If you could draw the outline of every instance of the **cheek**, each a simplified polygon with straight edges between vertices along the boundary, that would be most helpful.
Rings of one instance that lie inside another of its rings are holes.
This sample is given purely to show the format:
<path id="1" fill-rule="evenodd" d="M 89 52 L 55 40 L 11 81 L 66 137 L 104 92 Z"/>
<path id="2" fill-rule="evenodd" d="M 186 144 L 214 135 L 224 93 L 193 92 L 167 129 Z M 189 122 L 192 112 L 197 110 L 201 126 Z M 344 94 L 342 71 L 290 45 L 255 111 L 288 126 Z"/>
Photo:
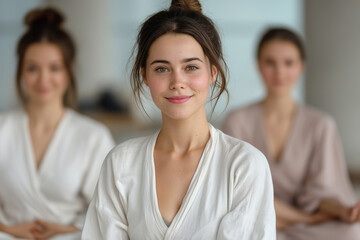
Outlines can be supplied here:
<path id="1" fill-rule="evenodd" d="M 272 79 L 274 74 L 271 68 L 269 67 L 264 67 L 260 69 L 260 72 L 263 82 L 266 84 L 271 82 L 271 78 Z"/>
<path id="2" fill-rule="evenodd" d="M 23 73 L 21 76 L 21 80 L 25 87 L 26 86 L 30 86 L 36 83 L 37 76 L 33 73 L 32 74 L 30 73 Z"/>
<path id="3" fill-rule="evenodd" d="M 212 79 L 211 79 L 210 75 L 203 75 L 199 76 L 195 76 L 189 79 L 189 82 L 190 86 L 193 90 L 200 91 L 206 91 L 206 93 L 209 89 L 211 82 Z"/>
<path id="4" fill-rule="evenodd" d="M 148 83 L 147 85 L 152 95 L 153 96 L 154 96 L 163 92 L 167 90 L 168 88 L 167 84 L 166 86 L 166 81 L 164 79 L 152 78 L 148 78 Z"/>
<path id="5" fill-rule="evenodd" d="M 294 68 L 292 69 L 288 72 L 290 80 L 291 80 L 291 82 L 295 83 L 302 73 L 301 70 L 298 69 L 298 68 Z"/>
<path id="6" fill-rule="evenodd" d="M 53 84 L 60 89 L 63 90 L 67 89 L 68 86 L 70 81 L 68 75 L 66 74 L 61 74 L 63 73 L 59 74 L 54 78 Z"/>

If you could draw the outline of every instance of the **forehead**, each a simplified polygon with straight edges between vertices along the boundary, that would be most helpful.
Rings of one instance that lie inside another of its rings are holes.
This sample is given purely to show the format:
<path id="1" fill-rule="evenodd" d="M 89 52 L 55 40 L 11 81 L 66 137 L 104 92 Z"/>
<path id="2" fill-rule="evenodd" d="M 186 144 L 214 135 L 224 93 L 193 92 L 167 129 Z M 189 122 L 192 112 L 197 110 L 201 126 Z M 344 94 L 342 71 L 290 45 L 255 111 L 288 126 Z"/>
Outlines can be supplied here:
<path id="1" fill-rule="evenodd" d="M 273 40 L 264 44 L 262 48 L 260 53 L 260 57 L 274 57 L 272 58 L 281 57 L 300 57 L 300 52 L 297 46 L 293 43 L 288 41 L 282 40 Z"/>
<path id="2" fill-rule="evenodd" d="M 43 63 L 57 61 L 62 61 L 63 59 L 63 55 L 60 48 L 55 44 L 51 43 L 41 42 L 39 43 L 34 43 L 29 46 L 26 50 L 25 52 L 24 59 L 26 61 L 32 61 L 40 63 Z"/>
<path id="3" fill-rule="evenodd" d="M 176 33 L 167 33 L 154 41 L 151 46 L 149 50 L 148 60 L 147 62 L 157 59 L 169 60 L 180 60 L 186 58 L 197 57 L 204 60 L 205 56 L 203 50 L 200 44 L 191 36 L 186 34 Z"/>

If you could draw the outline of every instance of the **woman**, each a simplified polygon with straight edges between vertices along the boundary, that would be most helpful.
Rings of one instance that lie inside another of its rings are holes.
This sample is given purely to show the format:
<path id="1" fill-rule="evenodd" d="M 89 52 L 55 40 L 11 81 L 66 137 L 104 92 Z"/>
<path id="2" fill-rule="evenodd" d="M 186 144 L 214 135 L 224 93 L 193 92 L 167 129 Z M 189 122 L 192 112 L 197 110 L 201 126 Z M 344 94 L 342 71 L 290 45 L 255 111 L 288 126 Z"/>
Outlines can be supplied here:
<path id="1" fill-rule="evenodd" d="M 62 28 L 63 17 L 59 12 L 51 8 L 31 10 L 24 19 L 29 29 L 21 38 L 17 47 L 18 62 L 16 80 L 18 94 L 23 104 L 23 108 L 0 114 L 0 239 L 24 238 L 29 239 L 79 239 L 87 207 L 94 190 L 103 159 L 113 146 L 113 140 L 108 130 L 102 125 L 74 111 L 76 95 L 74 72 L 75 49 L 72 39 Z"/>
<path id="2" fill-rule="evenodd" d="M 132 73 L 133 84 L 135 95 L 139 97 L 143 89 L 143 83 L 147 86 L 156 105 L 162 112 L 162 126 L 160 131 L 151 136 L 130 140 L 117 146 L 108 156 L 103 166 L 98 185 L 88 211 L 82 237 L 84 239 L 275 239 L 275 220 L 271 179 L 266 160 L 262 154 L 250 145 L 226 135 L 209 124 L 206 118 L 205 107 L 210 86 L 214 87 L 211 96 L 216 101 L 226 89 L 226 79 L 222 65 L 223 61 L 220 38 L 211 20 L 201 13 L 201 7 L 198 1 L 174 1 L 169 9 L 156 13 L 143 23 L 137 39 L 137 54 Z"/>
<path id="3" fill-rule="evenodd" d="M 292 95 L 292 91 L 298 79 L 303 72 L 305 63 L 305 54 L 301 39 L 294 33 L 286 29 L 277 28 L 266 31 L 259 44 L 257 57 L 259 70 L 263 79 L 267 92 L 265 99 L 259 102 L 243 108 L 232 111 L 227 117 L 224 123 L 224 132 L 252 144 L 264 153 L 268 160 L 272 174 L 275 194 L 275 205 L 278 233 L 278 239 L 355 239 L 360 235 L 359 224 L 350 225 L 360 220 L 360 204 L 355 201 L 353 192 L 349 181 L 335 124 L 329 116 L 312 108 L 296 103 Z"/>

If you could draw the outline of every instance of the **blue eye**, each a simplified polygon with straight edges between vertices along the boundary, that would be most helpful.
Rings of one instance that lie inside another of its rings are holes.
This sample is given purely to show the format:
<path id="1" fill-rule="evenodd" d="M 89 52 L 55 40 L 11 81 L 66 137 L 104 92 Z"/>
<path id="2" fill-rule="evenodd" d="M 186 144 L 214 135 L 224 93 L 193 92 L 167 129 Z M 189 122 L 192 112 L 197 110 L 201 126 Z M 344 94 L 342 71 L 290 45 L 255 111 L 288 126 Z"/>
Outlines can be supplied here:
<path id="1" fill-rule="evenodd" d="M 162 67 L 157 67 L 155 70 L 155 71 L 161 73 L 169 71 L 166 69 L 168 68 Z"/>
<path id="2" fill-rule="evenodd" d="M 198 69 L 198 67 L 193 65 L 189 66 L 187 66 L 186 69 L 188 71 L 193 71 Z"/>

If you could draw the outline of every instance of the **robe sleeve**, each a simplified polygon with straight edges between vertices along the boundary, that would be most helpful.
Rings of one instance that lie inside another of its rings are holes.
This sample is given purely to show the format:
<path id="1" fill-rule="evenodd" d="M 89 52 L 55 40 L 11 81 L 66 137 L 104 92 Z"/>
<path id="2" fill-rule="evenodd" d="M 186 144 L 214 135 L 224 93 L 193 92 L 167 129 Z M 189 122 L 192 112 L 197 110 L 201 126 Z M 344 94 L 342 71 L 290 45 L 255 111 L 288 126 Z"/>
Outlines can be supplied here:
<path id="1" fill-rule="evenodd" d="M 297 195 L 296 203 L 302 211 L 311 212 L 316 211 L 321 201 L 325 199 L 335 199 L 346 205 L 354 204 L 354 193 L 348 176 L 346 164 L 343 155 L 342 147 L 340 143 L 335 123 L 331 118 L 326 118 L 317 125 L 314 134 L 315 141 L 313 150 L 309 164 L 305 181 L 301 190 Z"/>
<path id="2" fill-rule="evenodd" d="M 249 166 L 244 166 L 238 167 L 238 171 L 235 173 L 235 177 L 233 189 L 232 203 L 229 212 L 222 218 L 218 231 L 218 235 L 217 239 L 221 240 L 236 239 L 269 240 L 276 240 L 276 224 L 274 204 L 273 186 L 269 167 L 265 158 L 261 153 L 256 153 L 251 157 Z"/>
<path id="3" fill-rule="evenodd" d="M 126 206 L 126 198 L 121 194 L 122 190 L 121 183 L 116 178 L 117 174 L 116 162 L 112 161 L 111 156 L 108 156 L 103 165 L 100 175 L 98 184 L 95 191 L 94 196 L 89 206 L 82 234 L 82 240 L 115 239 L 124 240 L 129 239 L 128 232 L 128 224 L 125 212 Z"/>
<path id="4" fill-rule="evenodd" d="M 90 156 L 88 167 L 88 169 L 84 178 L 81 193 L 82 197 L 83 196 L 86 207 L 84 208 L 84 212 L 79 213 L 78 217 L 75 220 L 73 224 L 75 226 L 79 229 L 82 229 L 85 219 L 87 207 L 93 195 L 96 184 L 98 180 L 99 175 L 102 163 L 106 156 L 109 152 L 114 146 L 114 142 L 110 133 L 107 129 L 101 129 L 104 131 L 99 131 L 99 133 L 94 137 L 95 141 L 90 150 L 89 148 L 90 154 L 87 156 Z"/>

